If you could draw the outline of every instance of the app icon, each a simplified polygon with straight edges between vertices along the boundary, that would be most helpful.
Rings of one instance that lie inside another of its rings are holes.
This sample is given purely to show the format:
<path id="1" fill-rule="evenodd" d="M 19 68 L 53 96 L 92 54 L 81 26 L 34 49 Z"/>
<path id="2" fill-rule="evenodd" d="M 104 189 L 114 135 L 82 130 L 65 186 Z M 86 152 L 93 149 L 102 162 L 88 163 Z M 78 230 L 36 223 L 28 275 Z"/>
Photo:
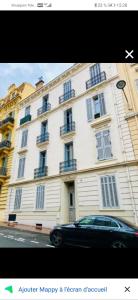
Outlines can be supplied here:
<path id="1" fill-rule="evenodd" d="M 11 293 L 13 293 L 13 287 L 11 286 L 9 286 L 4 289 Z"/>

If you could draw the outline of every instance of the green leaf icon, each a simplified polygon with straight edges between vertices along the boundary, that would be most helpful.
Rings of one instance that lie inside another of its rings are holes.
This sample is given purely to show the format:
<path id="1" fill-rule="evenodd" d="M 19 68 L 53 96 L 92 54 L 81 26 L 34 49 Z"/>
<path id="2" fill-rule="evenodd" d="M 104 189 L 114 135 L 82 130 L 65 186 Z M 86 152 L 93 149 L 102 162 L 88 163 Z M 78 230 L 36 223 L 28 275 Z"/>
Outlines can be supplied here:
<path id="1" fill-rule="evenodd" d="M 13 293 L 13 289 L 12 286 L 9 286 L 4 289 L 11 293 Z"/>

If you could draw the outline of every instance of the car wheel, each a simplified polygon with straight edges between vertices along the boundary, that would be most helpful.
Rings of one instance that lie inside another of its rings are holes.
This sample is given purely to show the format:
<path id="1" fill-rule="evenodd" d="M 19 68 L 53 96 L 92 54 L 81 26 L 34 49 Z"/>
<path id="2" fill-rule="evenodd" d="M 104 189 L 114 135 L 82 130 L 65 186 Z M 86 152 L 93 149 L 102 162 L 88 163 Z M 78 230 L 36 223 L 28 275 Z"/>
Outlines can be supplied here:
<path id="1" fill-rule="evenodd" d="M 125 242 L 121 241 L 117 240 L 119 241 L 114 241 L 111 246 L 111 248 L 127 248 L 127 244 L 126 246 Z"/>
<path id="2" fill-rule="evenodd" d="M 61 247 L 63 244 L 63 238 L 61 232 L 57 231 L 56 231 L 52 233 L 51 240 L 52 244 L 56 247 Z"/>

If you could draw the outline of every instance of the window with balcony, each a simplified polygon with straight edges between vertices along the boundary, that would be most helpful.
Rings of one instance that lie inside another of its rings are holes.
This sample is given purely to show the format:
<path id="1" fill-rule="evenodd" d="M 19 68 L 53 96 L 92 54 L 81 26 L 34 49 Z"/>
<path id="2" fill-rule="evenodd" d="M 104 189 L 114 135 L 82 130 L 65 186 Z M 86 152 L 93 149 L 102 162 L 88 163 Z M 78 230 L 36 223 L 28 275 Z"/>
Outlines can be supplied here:
<path id="1" fill-rule="evenodd" d="M 22 125 L 27 122 L 31 121 L 31 119 L 30 108 L 32 107 L 28 106 L 25 108 L 25 115 L 20 121 L 20 125 Z"/>
<path id="2" fill-rule="evenodd" d="M 73 158 L 73 142 L 69 142 L 71 143 L 66 143 L 64 146 L 64 162 L 61 162 L 60 165 L 60 172 L 65 172 L 69 171 L 76 170 L 76 159 Z"/>
<path id="3" fill-rule="evenodd" d="M 95 64 L 91 67 L 90 68 L 90 78 L 86 83 L 86 89 L 92 88 L 91 87 L 96 85 L 105 80 L 106 80 L 106 74 L 105 72 L 101 72 L 101 67 L 99 63 L 96 64 Z"/>
<path id="4" fill-rule="evenodd" d="M 34 172 L 34 178 L 43 177 L 43 176 L 47 176 L 47 172 L 46 159 L 47 151 L 42 151 L 40 152 L 39 161 L 39 168 L 35 169 Z"/>
<path id="5" fill-rule="evenodd" d="M 64 112 L 64 125 L 60 127 L 60 134 L 61 136 L 69 133 L 75 131 L 75 122 L 72 121 L 72 108 L 69 109 L 65 111 Z"/>
<path id="6" fill-rule="evenodd" d="M 106 110 L 104 94 L 102 93 L 100 94 L 99 94 L 93 97 L 94 98 L 86 99 L 87 116 L 87 120 L 90 121 L 91 121 L 105 115 L 106 114 Z"/>
<path id="7" fill-rule="evenodd" d="M 105 130 L 101 131 L 97 133 L 96 134 L 96 139 L 97 143 L 96 148 L 97 146 L 97 152 L 98 156 L 97 159 L 102 161 L 103 160 L 107 160 L 112 158 L 113 157 L 112 150 L 110 134 L 110 131 L 108 130 Z"/>
<path id="8" fill-rule="evenodd" d="M 48 94 L 44 96 L 42 100 L 42 105 L 37 111 L 37 115 L 39 116 L 44 113 L 50 110 L 51 108 L 51 104 L 49 102 L 49 95 Z"/>
<path id="9" fill-rule="evenodd" d="M 63 102 L 68 100 L 73 97 L 75 97 L 75 92 L 73 88 L 72 90 L 72 86 L 71 81 L 70 79 L 69 81 L 65 82 L 63 86 L 63 95 L 59 97 L 59 103 L 63 103 Z"/>

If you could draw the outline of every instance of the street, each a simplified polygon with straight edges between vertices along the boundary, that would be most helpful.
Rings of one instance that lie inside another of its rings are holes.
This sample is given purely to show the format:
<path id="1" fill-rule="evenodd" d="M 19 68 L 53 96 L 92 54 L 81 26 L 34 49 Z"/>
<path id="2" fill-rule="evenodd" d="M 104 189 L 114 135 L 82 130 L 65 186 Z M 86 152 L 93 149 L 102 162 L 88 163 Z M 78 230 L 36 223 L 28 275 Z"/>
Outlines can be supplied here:
<path id="1" fill-rule="evenodd" d="M 33 232 L 30 232 L 22 230 L 10 228 L 2 227 L 0 227 L 0 248 L 53 248 L 55 247 L 50 244 L 49 236 L 45 234 Z"/>

